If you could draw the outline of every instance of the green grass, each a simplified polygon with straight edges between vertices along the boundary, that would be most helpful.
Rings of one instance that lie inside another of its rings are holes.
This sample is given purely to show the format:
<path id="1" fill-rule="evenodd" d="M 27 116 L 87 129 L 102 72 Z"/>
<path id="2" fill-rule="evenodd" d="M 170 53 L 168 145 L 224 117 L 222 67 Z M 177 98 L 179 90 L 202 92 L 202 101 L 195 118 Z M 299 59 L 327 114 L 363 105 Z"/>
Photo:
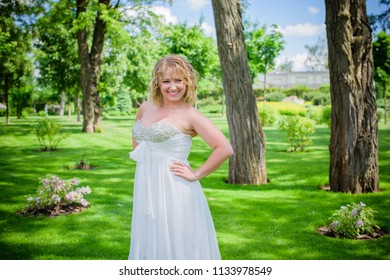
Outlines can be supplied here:
<path id="1" fill-rule="evenodd" d="M 84 134 L 80 132 L 80 124 L 73 120 L 55 118 L 64 125 L 64 131 L 71 132 L 71 136 L 62 142 L 57 152 L 38 152 L 38 146 L 29 131 L 36 118 L 30 117 L 22 120 L 12 119 L 12 125 L 4 125 L 4 118 L 0 119 L 0 259 L 127 259 L 129 248 L 132 202 L 132 188 L 135 163 L 129 159 L 128 153 L 131 149 L 131 128 L 134 118 L 112 117 L 104 121 L 104 134 Z M 317 126 L 312 146 L 304 153 L 290 153 L 281 131 L 271 127 L 264 128 L 267 139 L 267 174 L 271 182 L 264 186 L 246 185 L 246 186 L 226 184 L 228 163 L 201 181 L 212 213 L 223 259 L 267 259 L 271 260 L 316 259 L 390 259 L 390 236 L 368 241 L 328 238 L 316 233 L 316 227 L 327 224 L 333 211 L 348 203 L 362 201 L 377 212 L 375 220 L 383 228 L 390 229 L 390 125 L 381 125 L 379 133 L 379 150 L 381 191 L 377 193 L 356 195 L 327 192 L 317 188 L 328 183 L 329 156 L 328 152 L 329 130 L 326 126 Z M 39 178 L 52 173 L 64 179 L 79 177 L 82 185 L 89 185 L 93 193 L 87 197 L 93 206 L 81 213 L 56 217 L 20 217 L 16 212 L 24 206 L 27 196 L 35 193 Z M 210 150 L 198 136 L 193 142 L 193 147 L 189 160 L 197 168 L 207 157 Z M 67 170 L 67 166 L 74 165 L 83 158 L 98 168 L 91 170 Z M 225 134 L 229 133 L 226 120 L 215 114 L 210 117 Z"/>

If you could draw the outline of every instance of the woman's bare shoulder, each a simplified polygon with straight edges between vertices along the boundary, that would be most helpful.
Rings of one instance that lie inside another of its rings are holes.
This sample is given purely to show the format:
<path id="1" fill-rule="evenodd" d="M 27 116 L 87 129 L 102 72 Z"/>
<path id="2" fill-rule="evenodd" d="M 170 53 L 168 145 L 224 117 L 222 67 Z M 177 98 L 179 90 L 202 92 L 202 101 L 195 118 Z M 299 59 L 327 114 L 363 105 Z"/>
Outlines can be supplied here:
<path id="1" fill-rule="evenodd" d="M 207 118 L 196 108 L 191 106 L 191 107 L 188 108 L 186 113 L 188 117 L 190 122 L 194 122 Z"/>
<path id="2" fill-rule="evenodd" d="M 147 111 L 151 109 L 154 105 L 148 100 L 147 100 L 143 102 L 140 106 L 136 115 L 136 118 L 139 119 L 141 118 L 145 111 Z"/>

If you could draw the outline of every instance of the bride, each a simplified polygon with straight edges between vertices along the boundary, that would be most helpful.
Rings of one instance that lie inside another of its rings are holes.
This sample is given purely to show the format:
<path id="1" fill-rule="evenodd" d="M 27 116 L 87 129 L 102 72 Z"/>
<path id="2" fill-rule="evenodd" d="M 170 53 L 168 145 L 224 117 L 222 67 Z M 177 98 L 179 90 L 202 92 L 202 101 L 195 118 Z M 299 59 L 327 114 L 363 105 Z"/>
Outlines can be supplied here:
<path id="1" fill-rule="evenodd" d="M 196 100 L 197 73 L 189 62 L 183 57 L 176 55 L 170 55 L 163 58 L 155 65 L 150 84 L 150 99 L 141 105 L 136 115 L 136 121 L 132 129 L 134 151 L 130 153 L 130 157 L 137 162 L 134 183 L 131 240 L 129 259 L 221 259 L 213 222 L 208 205 L 199 180 L 216 170 L 233 152 L 231 145 L 221 131 L 213 125 L 211 121 L 192 106 Z M 198 134 L 213 150 L 207 160 L 196 171 L 191 168 L 187 160 L 191 148 L 192 140 Z"/>

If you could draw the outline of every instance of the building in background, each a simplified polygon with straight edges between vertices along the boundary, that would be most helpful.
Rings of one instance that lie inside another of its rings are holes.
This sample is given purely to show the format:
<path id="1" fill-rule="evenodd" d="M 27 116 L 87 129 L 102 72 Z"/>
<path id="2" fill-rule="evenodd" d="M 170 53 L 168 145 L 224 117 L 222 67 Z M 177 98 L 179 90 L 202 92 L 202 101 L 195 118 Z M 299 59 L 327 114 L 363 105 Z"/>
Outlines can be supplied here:
<path id="1" fill-rule="evenodd" d="M 329 75 L 329 71 L 320 71 L 316 72 L 297 72 L 275 73 L 268 73 L 266 76 L 266 88 L 280 88 L 285 89 L 294 87 L 300 85 L 304 85 L 311 88 L 318 88 L 323 85 L 328 85 L 330 82 Z M 264 88 L 264 75 L 260 74 L 257 80 L 254 85 L 254 88 Z"/>

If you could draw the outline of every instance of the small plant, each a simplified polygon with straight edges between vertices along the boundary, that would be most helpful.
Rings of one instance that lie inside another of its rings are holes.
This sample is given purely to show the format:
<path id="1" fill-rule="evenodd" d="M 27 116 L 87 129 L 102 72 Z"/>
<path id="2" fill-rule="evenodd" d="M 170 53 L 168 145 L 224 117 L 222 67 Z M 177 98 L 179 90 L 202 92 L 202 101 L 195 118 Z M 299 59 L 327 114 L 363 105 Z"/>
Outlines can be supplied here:
<path id="1" fill-rule="evenodd" d="M 332 216 L 332 221 L 329 227 L 336 236 L 340 237 L 351 238 L 355 238 L 360 235 L 365 234 L 370 234 L 374 232 L 376 228 L 380 228 L 374 224 L 374 215 L 375 211 L 368 207 L 362 202 L 358 204 L 354 203 L 343 206 L 339 210 L 335 211 Z"/>
<path id="2" fill-rule="evenodd" d="M 69 133 L 60 133 L 61 125 L 54 121 L 48 118 L 44 118 L 36 122 L 33 128 L 33 133 L 38 141 L 40 145 L 42 151 L 51 151 L 56 150 L 59 143 L 70 135 Z"/>
<path id="3" fill-rule="evenodd" d="M 50 176 L 48 175 L 40 180 L 40 185 L 38 188 L 36 197 L 30 196 L 27 199 L 28 204 L 19 212 L 22 214 L 56 214 L 70 212 L 76 209 L 85 208 L 89 206 L 90 204 L 83 196 L 91 193 L 89 186 L 83 187 L 77 187 L 79 184 L 79 180 L 75 178 L 67 180 L 63 180 L 55 176 Z"/>
<path id="4" fill-rule="evenodd" d="M 278 110 L 273 107 L 266 105 L 261 105 L 263 106 L 259 106 L 259 115 L 261 122 L 263 126 L 272 126 L 277 120 L 279 116 L 279 114 Z"/>
<path id="5" fill-rule="evenodd" d="M 327 124 L 328 127 L 332 126 L 331 125 L 331 110 L 332 112 L 331 106 L 325 106 L 323 109 L 322 114 L 322 118 L 321 122 Z"/>
<path id="6" fill-rule="evenodd" d="M 310 120 L 310 119 L 298 116 L 288 116 L 281 119 L 279 123 L 279 127 L 284 130 L 289 143 L 291 147 L 292 151 L 302 151 L 312 143 L 310 136 L 315 132 L 314 125 L 314 121 Z"/>

